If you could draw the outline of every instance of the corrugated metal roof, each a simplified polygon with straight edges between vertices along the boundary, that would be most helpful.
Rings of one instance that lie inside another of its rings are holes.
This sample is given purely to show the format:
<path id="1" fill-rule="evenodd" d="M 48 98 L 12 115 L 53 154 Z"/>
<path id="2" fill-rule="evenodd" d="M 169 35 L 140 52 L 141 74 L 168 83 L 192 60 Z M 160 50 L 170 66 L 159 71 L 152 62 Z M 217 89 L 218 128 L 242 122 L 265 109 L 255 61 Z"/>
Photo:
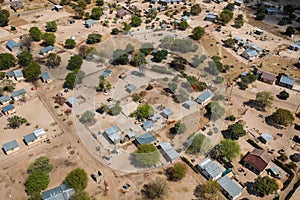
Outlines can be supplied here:
<path id="1" fill-rule="evenodd" d="M 2 96 L 0 97 L 0 101 L 2 104 L 6 102 L 10 101 L 10 97 L 7 95 Z"/>
<path id="2" fill-rule="evenodd" d="M 35 141 L 37 137 L 32 133 L 29 134 L 24 136 L 23 138 L 25 142 L 27 145 L 31 142 Z"/>
<path id="3" fill-rule="evenodd" d="M 127 86 L 126 89 L 127 91 L 131 93 L 132 92 L 136 89 L 136 86 L 131 84 Z"/>
<path id="4" fill-rule="evenodd" d="M 232 180 L 227 176 L 224 176 L 218 180 L 217 181 L 223 190 L 233 198 L 234 198 L 238 197 L 241 193 L 242 192 L 242 188 L 240 186 L 239 187 L 237 183 Z"/>
<path id="5" fill-rule="evenodd" d="M 215 179 L 216 177 L 220 176 L 223 172 L 223 171 L 219 165 L 215 162 L 210 159 L 211 158 L 206 158 L 206 159 L 199 163 L 198 166 L 207 172 L 211 177 Z"/>
<path id="6" fill-rule="evenodd" d="M 89 20 L 85 20 L 85 24 L 87 25 L 91 25 L 95 23 L 97 21 L 90 19 Z"/>
<path id="7" fill-rule="evenodd" d="M 152 128 L 153 128 L 153 122 L 149 120 L 147 122 L 146 120 L 143 124 L 143 128 L 146 130 Z"/>
<path id="8" fill-rule="evenodd" d="M 293 86 L 295 84 L 295 80 L 291 78 L 285 76 L 281 76 L 280 81 L 280 83 L 282 83 Z"/>
<path id="9" fill-rule="evenodd" d="M 68 103 L 72 105 L 78 102 L 78 99 L 75 97 L 71 97 L 67 99 L 67 103 Z"/>
<path id="10" fill-rule="evenodd" d="M 11 96 L 14 98 L 24 94 L 26 94 L 26 93 L 25 89 L 22 89 L 18 90 L 14 92 L 13 92 Z"/>
<path id="11" fill-rule="evenodd" d="M 249 48 L 247 49 L 243 52 L 243 53 L 248 55 L 250 58 L 258 56 L 258 55 L 257 51 Z"/>
<path id="12" fill-rule="evenodd" d="M 53 50 L 55 48 L 51 45 L 46 47 L 45 47 L 40 50 L 40 53 L 48 53 L 48 52 Z"/>
<path id="13" fill-rule="evenodd" d="M 267 142 L 272 141 L 274 138 L 271 134 L 267 133 L 265 133 L 260 136 Z"/>
<path id="14" fill-rule="evenodd" d="M 48 72 L 43 72 L 41 75 L 42 79 L 45 80 L 50 80 L 50 76 Z"/>
<path id="15" fill-rule="evenodd" d="M 42 196 L 43 200 L 69 200 L 71 196 L 75 193 L 75 190 L 73 188 L 69 188 L 66 184 L 63 184 L 61 185 L 51 189 L 44 192 L 42 192 Z"/>
<path id="16" fill-rule="evenodd" d="M 2 145 L 3 150 L 6 152 L 7 152 L 16 148 L 20 146 L 19 145 L 16 140 L 13 140 L 9 142 Z"/>
<path id="17" fill-rule="evenodd" d="M 3 112 L 7 112 L 14 109 L 14 106 L 11 104 L 8 105 L 2 108 L 2 110 Z"/>
<path id="18" fill-rule="evenodd" d="M 175 113 L 171 110 L 167 108 L 163 110 L 162 113 L 163 114 L 167 116 L 170 116 L 174 114 Z"/>
<path id="19" fill-rule="evenodd" d="M 40 137 L 46 134 L 45 130 L 42 128 L 41 128 L 34 130 L 33 133 L 36 137 Z"/>
<path id="20" fill-rule="evenodd" d="M 200 104 L 201 104 L 205 103 L 208 99 L 212 97 L 212 93 L 208 90 L 207 90 L 201 94 L 196 98 L 196 102 Z"/>
<path id="21" fill-rule="evenodd" d="M 18 78 L 19 77 L 23 77 L 23 75 L 22 70 L 14 70 L 13 72 L 15 77 Z"/>
<path id="22" fill-rule="evenodd" d="M 160 143 L 160 146 L 163 151 L 167 156 L 170 160 L 171 161 L 175 160 L 175 159 L 179 158 L 180 155 L 179 154 L 172 146 L 169 142 L 164 142 Z"/>
<path id="23" fill-rule="evenodd" d="M 13 40 L 9 40 L 8 42 L 7 40 L 6 46 L 11 50 L 15 47 L 21 47 L 21 44 L 16 42 Z"/>
<path id="24" fill-rule="evenodd" d="M 120 130 L 118 126 L 115 125 L 110 127 L 106 129 L 105 128 L 105 133 L 108 135 L 110 135 L 114 133 L 121 131 Z"/>
<path id="25" fill-rule="evenodd" d="M 157 140 L 156 139 L 152 134 L 153 133 L 147 132 L 143 134 L 136 137 L 136 141 L 140 144 L 148 144 L 153 142 Z"/>

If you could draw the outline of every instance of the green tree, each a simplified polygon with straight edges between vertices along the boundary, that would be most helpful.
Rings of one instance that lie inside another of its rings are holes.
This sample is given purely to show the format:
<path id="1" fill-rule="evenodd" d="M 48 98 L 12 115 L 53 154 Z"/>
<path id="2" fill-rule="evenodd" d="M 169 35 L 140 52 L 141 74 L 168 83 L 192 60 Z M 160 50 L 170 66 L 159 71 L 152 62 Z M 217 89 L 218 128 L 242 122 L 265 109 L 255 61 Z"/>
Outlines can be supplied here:
<path id="1" fill-rule="evenodd" d="M 131 24 L 133 27 L 137 27 L 141 25 L 142 22 L 141 18 L 137 16 L 133 16 L 131 19 Z"/>
<path id="2" fill-rule="evenodd" d="M 144 185 L 142 191 L 141 189 L 142 195 L 143 195 L 145 199 L 153 200 L 155 199 L 159 199 L 163 198 L 166 194 L 169 188 L 167 183 L 164 179 L 160 178 L 158 178 L 150 182 L 149 183 Z"/>
<path id="3" fill-rule="evenodd" d="M 178 29 L 181 30 L 186 30 L 188 27 L 189 26 L 187 22 L 185 21 L 181 21 L 179 24 Z"/>
<path id="4" fill-rule="evenodd" d="M 191 7 L 190 11 L 191 15 L 194 15 L 195 16 L 200 14 L 202 10 L 199 4 L 195 4 Z"/>
<path id="5" fill-rule="evenodd" d="M 18 61 L 18 63 L 21 67 L 22 65 L 23 67 L 28 65 L 33 61 L 33 57 L 31 53 L 27 51 L 22 51 L 21 53 L 17 55 Z"/>
<path id="6" fill-rule="evenodd" d="M 103 15 L 103 11 L 102 8 L 98 7 L 96 7 L 92 9 L 91 13 L 90 18 L 95 20 L 99 20 L 102 15 Z"/>
<path id="7" fill-rule="evenodd" d="M 0 27 L 4 27 L 8 25 L 9 20 L 9 16 L 10 16 L 8 11 L 4 9 L 1 9 L 0 7 Z"/>
<path id="8" fill-rule="evenodd" d="M 72 72 L 68 73 L 65 79 L 64 86 L 65 87 L 71 89 L 73 89 L 77 84 L 81 84 L 82 82 L 83 77 L 84 79 L 85 74 L 84 72 L 78 69 L 76 69 Z"/>
<path id="9" fill-rule="evenodd" d="M 79 192 L 75 192 L 70 198 L 70 200 L 93 200 L 89 195 L 87 192 L 83 191 L 77 191 Z"/>
<path id="10" fill-rule="evenodd" d="M 15 85 L 16 85 L 12 80 L 4 79 L 6 80 L 2 80 L 0 83 L 0 93 L 2 93 L 4 91 L 11 92 L 15 89 Z"/>
<path id="11" fill-rule="evenodd" d="M 136 165 L 145 167 L 149 167 L 153 166 L 159 162 L 159 159 L 160 155 L 156 147 L 152 144 L 143 144 L 137 146 L 138 150 L 134 153 L 135 157 Z"/>
<path id="12" fill-rule="evenodd" d="M 88 3 L 84 0 L 79 0 L 77 1 L 78 7 L 79 7 L 83 9 L 85 9 L 87 4 Z"/>
<path id="13" fill-rule="evenodd" d="M 153 52 L 152 54 L 153 56 L 152 61 L 155 62 L 160 63 L 162 60 L 167 59 L 168 51 L 166 50 L 158 50 L 157 52 Z"/>
<path id="14" fill-rule="evenodd" d="M 283 11 L 285 15 L 290 15 L 295 11 L 296 7 L 294 5 L 288 4 L 283 7 Z"/>
<path id="15" fill-rule="evenodd" d="M 77 168 L 68 173 L 67 177 L 65 179 L 65 183 L 69 186 L 75 189 L 76 192 L 84 190 L 87 186 L 88 180 L 88 176 L 85 170 L 81 168 Z"/>
<path id="16" fill-rule="evenodd" d="M 15 66 L 16 60 L 14 56 L 12 54 L 8 53 L 0 53 L 0 70 L 6 70 L 10 68 Z"/>
<path id="17" fill-rule="evenodd" d="M 151 105 L 150 105 L 146 103 L 147 104 L 142 104 L 138 106 L 137 111 L 137 117 L 142 119 L 151 117 L 152 115 L 153 117 L 154 111 L 154 110 Z"/>
<path id="18" fill-rule="evenodd" d="M 194 196 L 198 198 L 200 200 L 214 200 L 218 199 L 218 194 L 220 190 L 221 189 L 219 183 L 218 185 L 217 181 L 209 180 L 204 183 L 205 184 L 197 185 L 194 191 Z"/>
<path id="19" fill-rule="evenodd" d="M 89 34 L 86 41 L 87 44 L 92 44 L 99 43 L 101 41 L 102 35 L 101 34 L 91 33 L 93 34 Z"/>
<path id="20" fill-rule="evenodd" d="M 220 148 L 223 156 L 229 159 L 230 160 L 232 160 L 240 155 L 240 148 L 239 144 L 235 141 L 230 139 L 223 139 L 220 143 Z"/>
<path id="21" fill-rule="evenodd" d="M 35 170 L 37 171 L 34 171 L 30 174 L 25 182 L 25 187 L 26 191 L 30 194 L 40 193 L 40 191 L 46 189 L 50 181 L 49 176 L 49 175 L 39 170 Z"/>
<path id="22" fill-rule="evenodd" d="M 28 81 L 32 81 L 32 82 L 37 80 L 39 77 L 41 73 L 41 67 L 38 63 L 34 62 L 31 63 L 23 70 L 24 76 Z"/>
<path id="23" fill-rule="evenodd" d="M 185 132 L 187 129 L 185 124 L 183 123 L 178 122 L 176 123 L 175 123 L 174 127 L 170 129 L 170 132 L 173 134 L 181 134 L 185 133 Z"/>
<path id="24" fill-rule="evenodd" d="M 185 177 L 185 175 L 187 171 L 186 165 L 182 163 L 176 163 L 175 165 L 167 169 L 166 172 L 167 175 L 169 180 L 173 181 L 177 181 L 180 180 Z"/>
<path id="25" fill-rule="evenodd" d="M 227 131 L 229 135 L 228 135 L 230 139 L 234 140 L 238 140 L 241 137 L 245 135 L 246 135 L 246 131 L 244 130 L 243 125 L 239 124 L 240 123 L 237 123 L 229 125 L 226 131 Z"/>
<path id="26" fill-rule="evenodd" d="M 206 114 L 205 115 L 212 120 L 215 121 L 219 119 L 225 114 L 225 110 L 224 108 L 220 106 L 218 102 L 210 102 L 209 104 L 205 106 L 206 112 Z"/>
<path id="27" fill-rule="evenodd" d="M 127 53 L 132 54 L 130 53 L 134 52 L 134 46 L 129 43 L 129 44 L 126 45 L 125 50 Z"/>
<path id="28" fill-rule="evenodd" d="M 294 33 L 295 35 L 296 30 L 295 27 L 291 26 L 288 26 L 286 29 L 285 34 L 291 37 Z"/>
<path id="29" fill-rule="evenodd" d="M 202 134 L 201 135 L 200 133 L 196 135 L 193 140 L 187 151 L 188 153 L 195 154 L 202 154 L 208 152 L 209 149 L 211 148 L 210 139 L 206 137 Z"/>
<path id="30" fill-rule="evenodd" d="M 226 10 L 224 10 L 220 13 L 219 20 L 220 20 L 225 24 L 227 24 L 233 17 L 234 13 L 230 10 L 224 9 Z"/>
<path id="31" fill-rule="evenodd" d="M 67 69 L 73 71 L 76 69 L 79 69 L 83 63 L 83 59 L 79 56 L 78 55 L 74 55 L 73 57 L 72 55 L 68 61 Z"/>
<path id="32" fill-rule="evenodd" d="M 109 109 L 109 114 L 113 116 L 115 116 L 121 113 L 122 109 L 121 105 L 120 107 L 120 102 L 119 101 L 117 102 L 116 103 L 113 107 Z"/>
<path id="33" fill-rule="evenodd" d="M 154 47 L 152 43 L 143 43 L 141 46 L 140 50 L 143 54 L 144 53 L 145 56 L 149 55 L 154 49 Z"/>
<path id="34" fill-rule="evenodd" d="M 57 25 L 55 21 L 49 21 L 51 22 L 46 22 L 46 27 L 45 25 L 46 29 L 46 32 L 56 32 L 57 30 Z"/>
<path id="35" fill-rule="evenodd" d="M 286 100 L 289 98 L 289 93 L 284 90 L 280 92 L 277 96 L 279 99 Z"/>
<path id="36" fill-rule="evenodd" d="M 73 49 L 76 45 L 76 44 L 75 40 L 71 39 L 66 39 L 64 46 L 66 49 Z"/>
<path id="37" fill-rule="evenodd" d="M 266 121 L 272 124 L 273 123 L 285 126 L 291 125 L 294 120 L 294 117 L 290 111 L 285 109 L 279 108 L 271 115 L 266 118 Z"/>
<path id="38" fill-rule="evenodd" d="M 30 37 L 34 40 L 32 41 L 40 41 L 42 38 L 42 33 L 38 27 L 31 27 L 29 31 L 29 33 Z"/>
<path id="39" fill-rule="evenodd" d="M 156 18 L 157 14 L 157 10 L 155 9 L 149 9 L 147 14 L 146 17 L 146 18 L 150 18 L 152 20 Z"/>
<path id="40" fill-rule="evenodd" d="M 125 22 L 121 23 L 123 24 L 123 30 L 125 31 L 129 31 L 131 29 L 131 25 Z"/>
<path id="41" fill-rule="evenodd" d="M 263 91 L 258 93 L 257 92 L 255 102 L 259 109 L 264 110 L 267 108 L 270 108 L 273 102 L 274 98 L 271 93 L 266 91 Z"/>
<path id="42" fill-rule="evenodd" d="M 102 92 L 106 90 L 110 90 L 111 89 L 111 85 L 109 81 L 105 80 L 105 77 L 102 76 L 99 78 L 99 82 L 97 90 L 98 91 Z"/>
<path id="43" fill-rule="evenodd" d="M 61 62 L 61 57 L 59 55 L 52 53 L 51 52 L 48 56 L 47 60 L 45 65 L 49 68 L 54 68 L 59 66 Z"/>
<path id="44" fill-rule="evenodd" d="M 45 46 L 54 45 L 56 41 L 56 36 L 52 33 L 44 33 L 42 36 L 43 41 L 43 45 Z"/>
<path id="45" fill-rule="evenodd" d="M 201 39 L 201 38 L 204 34 L 205 33 L 205 29 L 199 26 L 198 26 L 194 28 L 192 32 L 191 38 L 195 40 L 197 40 Z"/>
<path id="46" fill-rule="evenodd" d="M 13 116 L 8 118 L 7 119 L 9 127 L 15 129 L 15 128 L 19 128 L 22 124 L 26 123 L 27 121 L 26 119 L 16 115 Z"/>
<path id="47" fill-rule="evenodd" d="M 79 48 L 79 56 L 80 56 L 84 59 L 85 59 L 89 56 L 87 55 L 91 55 L 91 54 L 95 49 L 92 47 L 90 47 L 86 45 L 81 45 Z"/>
<path id="48" fill-rule="evenodd" d="M 225 44 L 231 48 L 233 48 L 235 45 L 235 40 L 232 38 L 230 38 L 226 40 Z"/>
<path id="49" fill-rule="evenodd" d="M 118 28 L 113 28 L 111 32 L 112 35 L 118 35 L 120 31 Z"/>
<path id="50" fill-rule="evenodd" d="M 75 13 L 74 18 L 77 19 L 81 19 L 83 17 L 84 13 L 84 9 L 80 7 L 76 7 L 74 11 Z"/>
<path id="51" fill-rule="evenodd" d="M 38 158 L 34 161 L 34 162 L 30 164 L 27 170 L 28 173 L 31 173 L 35 171 L 41 171 L 47 174 L 50 173 L 53 168 L 53 166 L 50 162 L 50 159 L 48 157 L 42 156 Z"/>
<path id="52" fill-rule="evenodd" d="M 118 65 L 125 65 L 129 63 L 128 54 L 125 50 L 118 49 L 114 51 L 113 54 L 113 64 Z"/>
<path id="53" fill-rule="evenodd" d="M 268 177 L 270 176 L 265 176 L 263 177 L 259 176 L 254 180 L 255 188 L 255 189 L 257 193 L 263 196 L 267 195 L 272 194 L 278 190 L 279 188 L 279 187 L 275 179 Z"/>
<path id="54" fill-rule="evenodd" d="M 257 10 L 255 19 L 257 20 L 261 20 L 265 19 L 265 6 L 261 5 L 263 6 L 259 6 L 258 10 Z"/>
<path id="55" fill-rule="evenodd" d="M 239 14 L 241 15 L 237 15 L 239 16 L 235 19 L 234 23 L 236 23 L 233 25 L 237 28 L 241 28 L 242 27 L 244 23 L 243 19 L 243 15 Z"/>
<path id="56" fill-rule="evenodd" d="M 146 60 L 145 55 L 141 52 L 136 53 L 133 57 L 132 64 L 132 65 L 138 67 L 143 65 L 146 64 Z"/>
<path id="57" fill-rule="evenodd" d="M 98 6 L 103 6 L 104 4 L 104 0 L 96 0 L 97 7 Z"/>
<path id="58" fill-rule="evenodd" d="M 95 121 L 94 115 L 95 115 L 94 113 L 90 111 L 87 111 L 83 113 L 79 120 L 81 123 L 85 124 L 90 125 L 94 124 L 96 120 Z"/>

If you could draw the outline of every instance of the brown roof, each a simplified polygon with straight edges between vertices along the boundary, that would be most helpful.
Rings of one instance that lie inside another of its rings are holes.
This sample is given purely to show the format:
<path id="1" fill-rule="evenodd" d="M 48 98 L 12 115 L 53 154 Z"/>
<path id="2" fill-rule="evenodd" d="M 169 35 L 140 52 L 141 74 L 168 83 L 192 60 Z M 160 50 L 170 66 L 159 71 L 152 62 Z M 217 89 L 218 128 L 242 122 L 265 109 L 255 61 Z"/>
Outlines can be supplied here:
<path id="1" fill-rule="evenodd" d="M 271 158 L 269 154 L 263 150 L 259 149 L 253 149 L 252 152 L 250 152 L 245 156 L 243 160 L 247 163 L 253 166 L 260 171 L 263 171 L 271 160 Z"/>
<path id="2" fill-rule="evenodd" d="M 123 9 L 121 9 L 117 11 L 117 15 L 120 17 L 123 17 L 131 13 L 129 13 L 129 12 Z"/>
<path id="3" fill-rule="evenodd" d="M 275 81 L 277 76 L 277 75 L 272 73 L 263 71 L 261 75 L 261 78 L 266 80 Z"/>

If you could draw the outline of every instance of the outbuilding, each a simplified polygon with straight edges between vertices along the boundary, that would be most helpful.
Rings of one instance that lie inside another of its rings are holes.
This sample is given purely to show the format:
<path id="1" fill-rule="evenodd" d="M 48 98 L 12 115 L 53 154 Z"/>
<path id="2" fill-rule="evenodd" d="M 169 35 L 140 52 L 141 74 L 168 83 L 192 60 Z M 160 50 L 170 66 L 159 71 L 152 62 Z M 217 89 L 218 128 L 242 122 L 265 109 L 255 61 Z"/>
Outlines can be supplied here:
<path id="1" fill-rule="evenodd" d="M 249 60 L 257 57 L 258 55 L 257 51 L 249 48 L 247 49 L 246 50 L 242 52 L 242 56 L 247 59 Z"/>
<path id="2" fill-rule="evenodd" d="M 213 96 L 211 91 L 207 90 L 206 91 L 199 95 L 195 100 L 196 102 L 202 105 L 203 105 L 211 99 L 212 97 Z"/>
<path id="3" fill-rule="evenodd" d="M 27 96 L 27 91 L 26 93 L 25 89 L 22 89 L 18 90 L 12 93 L 11 96 L 14 101 L 16 101 L 22 98 L 22 96 L 26 96 L 25 97 Z"/>
<path id="4" fill-rule="evenodd" d="M 180 157 L 179 153 L 177 152 L 169 142 L 163 142 L 159 144 L 159 146 L 161 150 L 162 154 L 165 158 L 167 161 L 172 163 L 172 162 Z"/>
<path id="5" fill-rule="evenodd" d="M 135 142 L 136 140 L 136 145 L 140 145 L 147 144 L 155 143 L 157 140 L 153 135 L 152 133 L 148 132 L 145 133 L 136 137 Z"/>
<path id="6" fill-rule="evenodd" d="M 77 106 L 78 100 L 76 97 L 71 97 L 67 99 L 66 104 L 73 108 L 73 106 L 74 108 L 76 104 Z"/>
<path id="7" fill-rule="evenodd" d="M 205 159 L 197 165 L 197 167 L 203 175 L 204 175 L 206 179 L 211 180 L 215 180 L 219 179 L 222 175 L 223 171 L 224 171 L 217 162 L 213 161 L 209 158 L 207 158 Z"/>
<path id="8" fill-rule="evenodd" d="M 41 80 L 45 83 L 49 83 L 51 80 L 50 76 L 48 72 L 43 72 L 41 75 Z"/>
<path id="9" fill-rule="evenodd" d="M 120 134 L 120 130 L 118 126 L 115 125 L 110 127 L 106 129 L 105 129 L 104 133 L 107 138 L 108 138 L 111 143 L 115 144 L 119 142 L 120 142 L 121 137 Z"/>
<path id="10" fill-rule="evenodd" d="M 126 91 L 129 93 L 131 93 L 136 90 L 136 86 L 131 84 L 130 84 L 126 87 Z"/>
<path id="11" fill-rule="evenodd" d="M 280 78 L 279 82 L 278 84 L 283 87 L 285 87 L 291 89 L 292 89 L 295 83 L 295 80 L 286 76 L 282 75 Z"/>
<path id="12" fill-rule="evenodd" d="M 225 196 L 229 198 L 231 200 L 235 200 L 241 195 L 242 191 L 242 189 L 237 182 L 231 179 L 227 176 L 224 176 L 218 180 L 217 181 L 221 188 Z"/>
<path id="13" fill-rule="evenodd" d="M 86 28 L 90 28 L 97 22 L 95 20 L 89 19 L 87 20 L 85 20 L 85 26 Z"/>
<path id="14" fill-rule="evenodd" d="M 149 131 L 153 130 L 153 122 L 149 120 L 147 121 L 145 121 L 142 126 L 145 131 Z"/>
<path id="15" fill-rule="evenodd" d="M 274 138 L 271 134 L 267 133 L 262 134 L 259 138 L 264 144 L 265 144 L 273 140 Z"/>
<path id="16" fill-rule="evenodd" d="M 28 145 L 28 146 L 44 140 L 48 137 L 47 136 L 45 130 L 41 128 L 40 128 L 36 130 L 35 130 L 31 133 L 27 135 L 24 136 L 23 139 L 26 145 Z"/>
<path id="17" fill-rule="evenodd" d="M 2 148 L 6 155 L 12 154 L 13 153 L 19 150 L 19 145 L 16 140 L 13 140 L 9 142 L 2 145 Z"/>
<path id="18" fill-rule="evenodd" d="M 14 114 L 16 111 L 14 105 L 10 104 L 2 108 L 2 111 L 4 115 Z"/>
<path id="19" fill-rule="evenodd" d="M 4 95 L 0 97 L 0 101 L 1 105 L 5 105 L 9 104 L 10 100 L 10 97 L 8 95 Z"/>
<path id="20" fill-rule="evenodd" d="M 23 75 L 22 70 L 15 70 L 13 71 L 15 79 L 18 81 L 24 80 L 24 76 Z"/>
<path id="21" fill-rule="evenodd" d="M 9 40 L 8 42 L 7 40 L 6 47 L 12 52 L 17 52 L 21 50 L 21 44 L 16 42 L 13 40 Z"/>
<path id="22" fill-rule="evenodd" d="M 190 110 L 196 106 L 195 102 L 190 100 L 185 101 L 182 105 L 183 107 Z"/>
<path id="23" fill-rule="evenodd" d="M 173 115 L 175 113 L 173 111 L 167 108 L 165 108 L 161 113 L 161 114 L 164 118 L 169 119 L 169 117 Z"/>
<path id="24" fill-rule="evenodd" d="M 45 200 L 68 200 L 75 194 L 75 190 L 74 189 L 69 187 L 65 184 L 63 184 L 61 185 L 56 187 L 42 192 L 42 199 Z"/>
<path id="25" fill-rule="evenodd" d="M 43 55 L 53 51 L 54 50 L 54 46 L 50 45 L 48 46 L 47 46 L 43 48 L 40 50 L 40 54 Z"/>

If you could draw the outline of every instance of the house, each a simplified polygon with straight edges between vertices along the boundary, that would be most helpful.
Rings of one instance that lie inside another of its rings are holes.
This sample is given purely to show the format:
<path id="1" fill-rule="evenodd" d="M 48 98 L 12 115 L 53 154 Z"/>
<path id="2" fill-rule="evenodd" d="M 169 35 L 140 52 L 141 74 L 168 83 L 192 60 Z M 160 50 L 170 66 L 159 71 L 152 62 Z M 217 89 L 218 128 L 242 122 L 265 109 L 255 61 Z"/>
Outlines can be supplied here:
<path id="1" fill-rule="evenodd" d="M 289 47 L 290 50 L 297 51 L 300 49 L 300 42 L 295 42 L 297 43 L 292 43 Z"/>
<path id="2" fill-rule="evenodd" d="M 196 102 L 202 105 L 203 105 L 211 99 L 212 97 L 213 96 L 211 91 L 207 90 L 206 91 L 199 95 L 195 100 Z"/>
<path id="3" fill-rule="evenodd" d="M 153 135 L 152 133 L 148 132 L 145 133 L 136 137 L 135 139 L 136 145 L 140 145 L 145 144 L 155 143 L 157 140 Z"/>
<path id="4" fill-rule="evenodd" d="M 12 71 L 10 71 L 6 73 L 6 74 L 7 79 L 11 79 L 10 80 L 14 79 L 14 72 Z"/>
<path id="5" fill-rule="evenodd" d="M 258 55 L 257 51 L 256 51 L 252 49 L 249 48 L 247 49 L 246 50 L 242 52 L 242 56 L 247 59 L 249 60 L 257 57 Z"/>
<path id="6" fill-rule="evenodd" d="M 173 111 L 167 108 L 165 108 L 161 113 L 161 114 L 164 118 L 169 119 L 169 117 L 173 115 L 175 113 Z"/>
<path id="7" fill-rule="evenodd" d="M 8 95 L 4 95 L 0 97 L 0 101 L 1 105 L 4 105 L 9 104 L 10 98 Z"/>
<path id="8" fill-rule="evenodd" d="M 40 128 L 36 130 L 35 130 L 31 133 L 27 135 L 24 136 L 23 139 L 26 144 L 27 145 L 29 146 L 30 145 L 46 139 L 47 137 L 45 130 L 41 128 Z"/>
<path id="9" fill-rule="evenodd" d="M 183 21 L 189 22 L 190 21 L 190 17 L 186 16 L 183 16 L 182 18 L 182 22 Z"/>
<path id="10" fill-rule="evenodd" d="M 97 22 L 95 20 L 89 19 L 87 20 L 85 20 L 85 26 L 86 28 L 90 28 Z"/>
<path id="11" fill-rule="evenodd" d="M 190 110 L 196 106 L 194 105 L 196 105 L 194 101 L 189 100 L 185 101 L 182 105 L 183 107 Z"/>
<path id="12" fill-rule="evenodd" d="M 264 50 L 262 48 L 257 46 L 253 44 L 248 43 L 244 46 L 246 46 L 246 48 L 253 50 L 255 50 L 258 54 L 262 52 Z M 258 31 L 257 29 L 256 31 Z"/>
<path id="13" fill-rule="evenodd" d="M 283 86 L 281 87 L 285 87 L 291 89 L 292 89 L 295 83 L 295 80 L 293 79 L 282 75 L 280 78 L 279 83 L 278 81 L 278 85 Z"/>
<path id="14" fill-rule="evenodd" d="M 225 196 L 229 198 L 231 200 L 235 200 L 240 196 L 242 192 L 242 188 L 240 187 L 238 183 L 231 179 L 227 176 L 224 176 L 218 180 L 217 181 L 221 188 Z"/>
<path id="15" fill-rule="evenodd" d="M 54 46 L 50 45 L 46 47 L 45 47 L 40 50 L 40 54 L 43 55 L 48 53 L 54 50 Z"/>
<path id="16" fill-rule="evenodd" d="M 164 156 L 167 161 L 172 163 L 172 162 L 180 157 L 179 153 L 175 150 L 169 142 L 163 142 L 159 144 L 160 149 L 161 147 L 162 155 Z"/>
<path id="17" fill-rule="evenodd" d="M 245 166 L 246 167 L 252 171 L 257 174 L 260 174 L 267 166 L 271 160 L 271 158 L 269 154 L 263 150 L 254 148 L 251 152 L 250 152 L 243 158 L 243 162 Z"/>
<path id="18" fill-rule="evenodd" d="M 265 13 L 268 14 L 277 14 L 278 13 L 278 9 L 275 7 L 269 7 L 265 8 Z"/>
<path id="19" fill-rule="evenodd" d="M 104 134 L 109 140 L 110 142 L 114 144 L 120 142 L 121 137 L 120 134 L 120 130 L 118 126 L 115 125 L 110 127 L 106 129 L 105 128 Z"/>
<path id="20" fill-rule="evenodd" d="M 13 1 L 10 3 L 10 7 L 16 12 L 18 12 L 16 11 L 24 8 L 24 6 L 21 1 Z"/>
<path id="21" fill-rule="evenodd" d="M 235 5 L 240 6 L 244 4 L 245 3 L 241 0 L 235 0 L 234 3 Z"/>
<path id="22" fill-rule="evenodd" d="M 2 111 L 4 115 L 7 115 L 12 114 L 16 112 L 15 107 L 11 104 L 8 105 L 2 108 Z"/>
<path id="23" fill-rule="evenodd" d="M 62 6 L 58 4 L 59 5 L 55 5 L 53 9 L 57 11 L 58 12 L 62 10 L 63 10 L 63 6 Z"/>
<path id="24" fill-rule="evenodd" d="M 248 72 L 246 71 L 244 72 L 243 72 L 239 75 L 242 77 L 244 77 L 248 75 Z"/>
<path id="25" fill-rule="evenodd" d="M 160 118 L 160 115 L 158 113 L 154 113 L 154 115 L 150 117 L 150 119 L 153 123 L 157 122 Z"/>
<path id="26" fill-rule="evenodd" d="M 7 40 L 6 47 L 12 52 L 17 52 L 21 50 L 21 44 L 16 42 L 13 40 L 9 40 L 8 42 Z"/>
<path id="27" fill-rule="evenodd" d="M 206 178 L 210 180 L 210 179 L 215 180 L 219 179 L 221 177 L 224 170 L 225 169 L 222 169 L 220 165 L 216 162 L 211 160 L 210 158 L 207 158 L 205 159 L 197 165 L 197 167 L 200 171 L 205 177 Z"/>
<path id="28" fill-rule="evenodd" d="M 130 13 L 126 10 L 125 9 L 121 9 L 117 11 L 117 16 L 122 19 L 129 19 L 131 17 Z"/>
<path id="29" fill-rule="evenodd" d="M 262 134 L 259 138 L 260 140 L 260 141 L 264 143 L 265 144 L 273 140 L 274 138 L 271 134 L 267 133 Z"/>
<path id="30" fill-rule="evenodd" d="M 78 103 L 78 99 L 75 97 L 71 97 L 67 99 L 66 104 L 72 108 L 73 107 Z"/>
<path id="31" fill-rule="evenodd" d="M 136 86 L 131 84 L 130 84 L 126 87 L 126 91 L 129 93 L 132 93 L 135 89 L 136 91 Z"/>
<path id="32" fill-rule="evenodd" d="M 257 74 L 260 75 L 260 80 L 267 83 L 272 85 L 276 80 L 277 79 L 277 75 L 269 72 L 259 70 L 258 69 Z"/>
<path id="33" fill-rule="evenodd" d="M 107 77 L 112 75 L 112 71 L 107 69 L 105 70 L 101 73 L 99 77 Z"/>
<path id="34" fill-rule="evenodd" d="M 44 83 L 49 83 L 51 80 L 50 76 L 48 72 L 44 72 L 41 74 L 41 78 Z"/>
<path id="35" fill-rule="evenodd" d="M 265 32 L 261 29 L 257 29 L 253 32 L 258 35 L 264 34 L 262 33 Z"/>
<path id="36" fill-rule="evenodd" d="M 14 75 L 14 76 L 17 81 L 24 80 L 24 76 L 23 75 L 22 70 L 15 70 L 13 71 Z"/>
<path id="37" fill-rule="evenodd" d="M 61 185 L 46 191 L 42 192 L 42 199 L 45 200 L 69 200 L 71 196 L 75 193 L 75 191 L 74 189 L 69 187 L 65 184 L 63 184 Z"/>
<path id="38" fill-rule="evenodd" d="M 281 173 L 280 169 L 276 168 L 278 167 L 272 166 L 269 168 L 269 172 L 270 171 L 272 176 L 276 178 L 280 179 L 281 175 Z"/>
<path id="39" fill-rule="evenodd" d="M 147 121 L 145 121 L 142 126 L 145 131 L 149 131 L 153 130 L 153 122 L 149 120 Z"/>
<path id="40" fill-rule="evenodd" d="M 9 142 L 2 145 L 2 148 L 6 155 L 8 155 L 15 152 L 19 150 L 19 145 L 16 140 L 13 140 Z"/>
<path id="41" fill-rule="evenodd" d="M 137 134 L 135 133 L 137 132 L 132 131 L 128 133 L 125 137 L 127 137 L 129 140 L 135 138 Z"/>
<path id="42" fill-rule="evenodd" d="M 209 12 L 205 18 L 204 20 L 207 21 L 215 22 L 217 18 L 217 14 Z"/>
<path id="43" fill-rule="evenodd" d="M 16 101 L 20 99 L 24 96 L 26 97 L 27 95 L 27 91 L 26 93 L 25 89 L 21 89 L 19 90 L 18 90 L 12 93 L 11 96 L 14 101 Z"/>
<path id="44" fill-rule="evenodd" d="M 237 44 L 242 41 L 244 40 L 238 37 L 235 37 L 233 38 L 236 44 Z"/>

